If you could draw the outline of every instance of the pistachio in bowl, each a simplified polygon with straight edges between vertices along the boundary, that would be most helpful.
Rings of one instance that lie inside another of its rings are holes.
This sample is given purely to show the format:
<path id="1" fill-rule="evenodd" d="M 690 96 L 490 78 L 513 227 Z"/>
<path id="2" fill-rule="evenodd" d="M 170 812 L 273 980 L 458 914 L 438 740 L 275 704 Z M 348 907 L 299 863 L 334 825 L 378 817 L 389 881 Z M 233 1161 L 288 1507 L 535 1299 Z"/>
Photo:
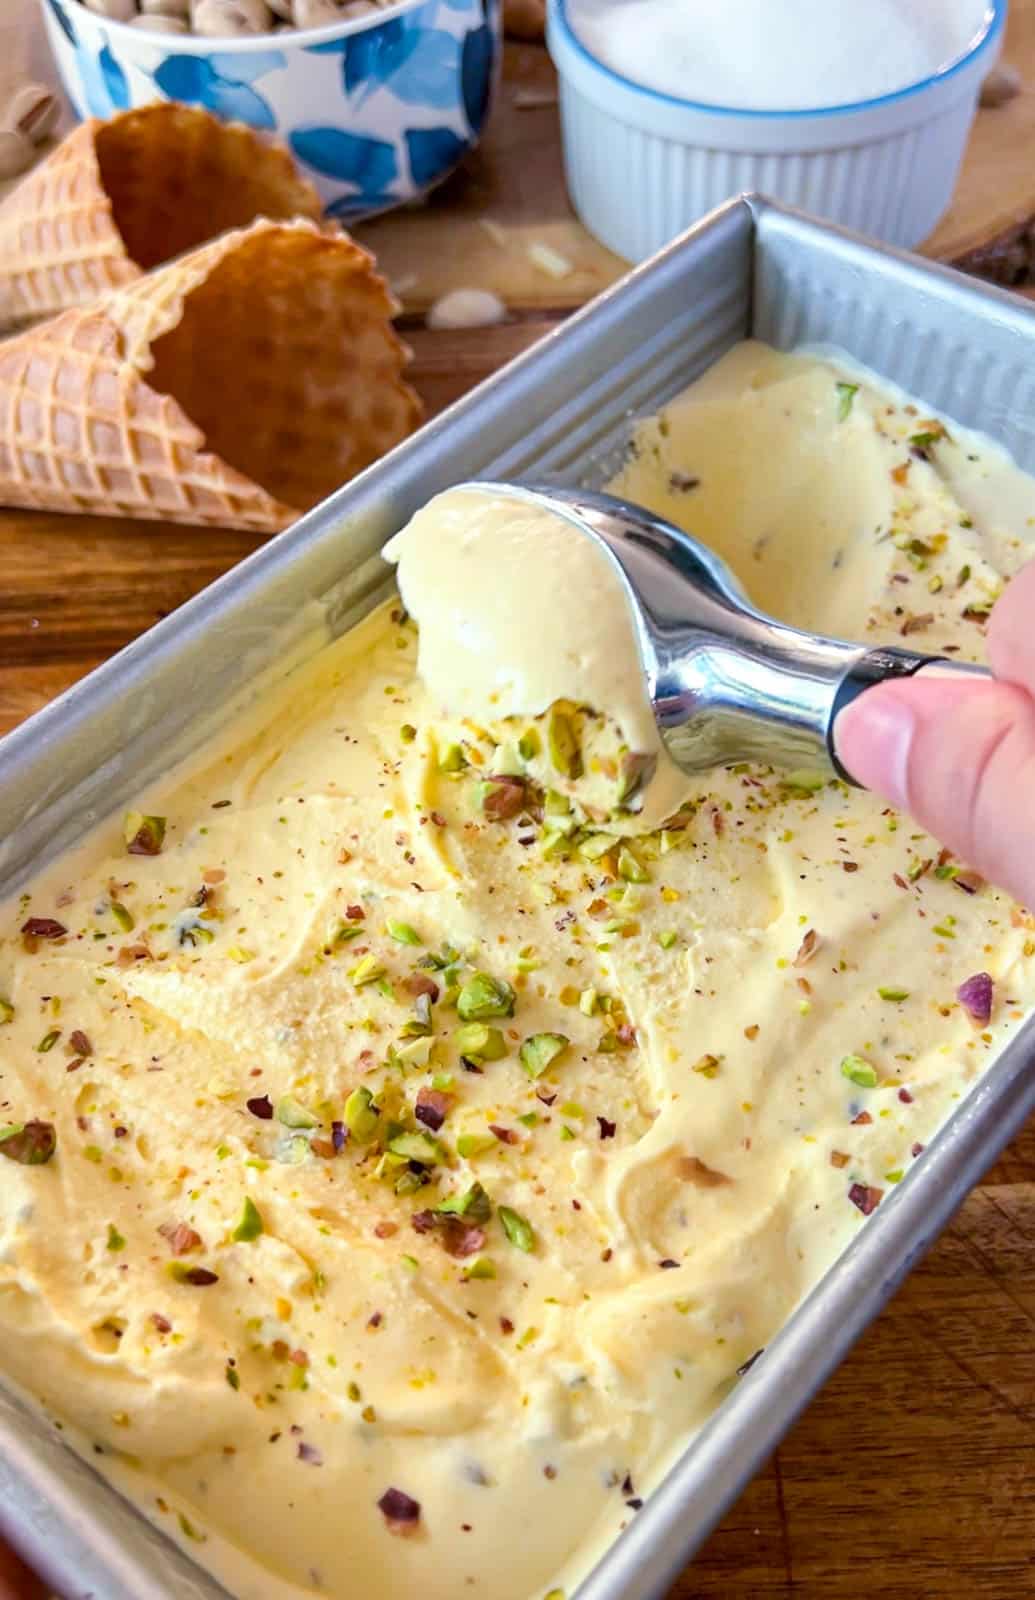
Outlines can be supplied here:
<path id="1" fill-rule="evenodd" d="M 105 119 L 122 110 L 163 100 L 180 101 L 283 139 L 318 189 L 328 214 L 349 221 L 415 199 L 448 175 L 478 141 L 489 111 L 501 54 L 501 12 L 493 0 L 256 0 L 45 0 L 44 17 L 57 68 L 77 114 Z"/>

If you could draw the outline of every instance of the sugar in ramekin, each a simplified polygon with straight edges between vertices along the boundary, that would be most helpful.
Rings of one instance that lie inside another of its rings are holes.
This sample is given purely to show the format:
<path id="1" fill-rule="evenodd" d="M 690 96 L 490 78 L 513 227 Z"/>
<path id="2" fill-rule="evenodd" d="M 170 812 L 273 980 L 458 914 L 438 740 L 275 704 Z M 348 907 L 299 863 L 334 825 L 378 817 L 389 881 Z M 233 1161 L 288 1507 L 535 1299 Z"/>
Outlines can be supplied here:
<path id="1" fill-rule="evenodd" d="M 607 246 L 631 261 L 643 260 L 721 202 L 741 192 L 755 191 L 898 246 L 913 247 L 931 232 L 950 203 L 983 82 L 1000 49 L 1008 0 L 986 0 L 972 38 L 961 53 L 924 79 L 877 98 L 812 110 L 742 110 L 685 99 L 644 87 L 595 57 L 571 26 L 571 0 L 549 0 L 547 42 L 559 75 L 565 166 L 572 203 L 584 224 Z"/>

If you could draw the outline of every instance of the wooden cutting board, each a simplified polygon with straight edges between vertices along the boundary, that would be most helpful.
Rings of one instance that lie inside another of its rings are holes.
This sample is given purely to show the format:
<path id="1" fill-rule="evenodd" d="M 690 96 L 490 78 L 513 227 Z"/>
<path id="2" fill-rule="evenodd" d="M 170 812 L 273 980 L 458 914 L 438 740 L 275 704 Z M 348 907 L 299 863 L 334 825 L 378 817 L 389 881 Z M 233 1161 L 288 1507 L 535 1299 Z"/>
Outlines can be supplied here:
<path id="1" fill-rule="evenodd" d="M 954 1225 L 735 1507 L 673 1592 L 672 1600 L 954 1600 L 1029 1600 L 1035 1584 L 1035 1127 L 1027 1131 L 968 1201 Z M 431 412 L 439 410 L 621 274 L 622 264 L 588 237 L 571 215 L 564 195 L 552 72 L 542 49 L 511 46 L 498 114 L 484 147 L 468 168 L 422 207 L 374 221 L 360 231 L 402 293 L 406 335 L 415 350 L 414 378 Z M 249 535 L 0 512 L 0 733 L 13 725 L 247 554 L 256 543 Z M 1029 267 L 1029 230 L 1035 210 L 1035 0 L 1013 0 L 1007 55 L 1025 75 L 1025 93 L 1005 108 L 980 113 L 954 206 L 930 244 L 931 253 L 1023 281 Z M 502 327 L 463 333 L 429 333 L 421 314 L 434 297 L 461 282 L 494 289 L 512 314 Z M 15 53 L 39 49 L 19 0 L 0 0 L 0 90 Z M 559 281 L 541 273 L 527 251 L 540 240 L 571 261 L 572 272 Z"/>
<path id="2" fill-rule="evenodd" d="M 356 234 L 377 255 L 409 312 L 422 312 L 439 295 L 462 284 L 493 290 L 515 314 L 572 309 L 618 278 L 628 266 L 589 235 L 571 212 L 564 183 L 554 69 L 543 48 L 512 45 L 495 118 L 482 148 L 463 171 L 421 205 L 361 225 Z M 1003 107 L 980 110 L 952 208 L 925 247 L 926 253 L 971 269 L 980 267 L 1002 280 L 1017 283 L 1030 264 L 1028 231 L 1035 214 L 1035 0 L 1012 0 L 1004 57 L 1022 73 L 1023 92 Z M 535 243 L 549 244 L 572 268 L 562 279 L 549 276 L 528 253 Z"/>

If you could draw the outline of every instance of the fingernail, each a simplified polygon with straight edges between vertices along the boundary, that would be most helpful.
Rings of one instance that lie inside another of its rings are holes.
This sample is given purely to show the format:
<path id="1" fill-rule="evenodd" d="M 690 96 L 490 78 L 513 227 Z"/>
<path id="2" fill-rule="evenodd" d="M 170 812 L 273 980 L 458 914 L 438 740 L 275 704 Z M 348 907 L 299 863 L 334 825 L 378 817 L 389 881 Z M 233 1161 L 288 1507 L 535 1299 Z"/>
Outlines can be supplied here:
<path id="1" fill-rule="evenodd" d="M 914 713 L 893 691 L 888 694 L 883 686 L 867 691 L 842 712 L 835 725 L 835 743 L 839 759 L 857 781 L 884 796 L 898 808 L 908 809 L 908 761 L 915 725 Z"/>

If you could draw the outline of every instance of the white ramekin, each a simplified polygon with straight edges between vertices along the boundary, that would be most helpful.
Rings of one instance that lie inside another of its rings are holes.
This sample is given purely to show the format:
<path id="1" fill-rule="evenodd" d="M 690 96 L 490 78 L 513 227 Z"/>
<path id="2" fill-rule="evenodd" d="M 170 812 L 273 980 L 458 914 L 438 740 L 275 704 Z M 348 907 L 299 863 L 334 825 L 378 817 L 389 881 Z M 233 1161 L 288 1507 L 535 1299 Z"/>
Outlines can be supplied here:
<path id="1" fill-rule="evenodd" d="M 582 222 L 607 246 L 632 262 L 645 259 L 714 207 L 740 192 L 755 191 L 893 244 L 912 248 L 930 233 L 949 205 L 977 104 L 980 86 L 1001 45 L 1008 0 L 986 0 L 982 21 L 966 51 L 933 76 L 884 97 L 816 111 L 744 111 L 703 104 L 643 88 L 597 60 L 574 33 L 568 15 L 568 0 L 549 0 L 547 42 L 559 75 L 565 166 L 571 200 Z"/>

